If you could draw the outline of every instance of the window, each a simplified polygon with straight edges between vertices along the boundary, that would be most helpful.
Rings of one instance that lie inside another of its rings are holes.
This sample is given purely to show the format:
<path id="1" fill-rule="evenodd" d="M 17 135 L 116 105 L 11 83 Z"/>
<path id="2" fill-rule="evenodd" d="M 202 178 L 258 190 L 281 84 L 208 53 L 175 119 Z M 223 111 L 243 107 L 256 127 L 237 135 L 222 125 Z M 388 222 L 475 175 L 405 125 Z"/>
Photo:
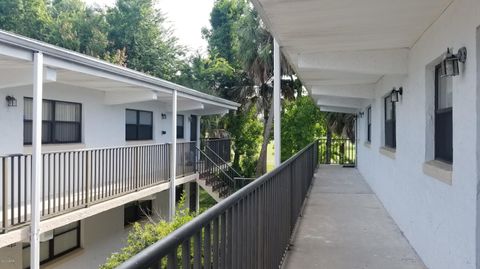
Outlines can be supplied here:
<path id="1" fill-rule="evenodd" d="M 177 138 L 179 139 L 183 139 L 184 137 L 184 115 L 177 115 Z"/>
<path id="2" fill-rule="evenodd" d="M 441 68 L 439 64 L 435 70 L 435 140 L 435 159 L 451 163 L 453 160 L 453 136 L 452 115 L 453 111 L 452 106 L 452 81 L 450 77 L 441 77 Z"/>
<path id="3" fill-rule="evenodd" d="M 40 242 L 40 260 L 41 264 L 45 263 L 68 253 L 80 247 L 80 222 L 75 222 L 59 228 L 53 230 L 53 238 L 47 241 Z M 30 262 L 30 243 L 24 243 L 22 252 L 23 264 L 23 268 L 29 268 Z"/>
<path id="4" fill-rule="evenodd" d="M 153 139 L 153 112 L 128 109 L 126 111 L 126 141 L 141 140 L 149 140 Z"/>
<path id="5" fill-rule="evenodd" d="M 396 121 L 395 104 L 391 99 L 391 95 L 389 95 L 384 99 L 385 105 L 385 146 L 388 147 L 392 148 L 396 148 Z"/>
<path id="6" fill-rule="evenodd" d="M 49 100 L 43 100 L 42 115 L 42 143 L 46 144 L 59 143 L 77 143 L 81 142 L 81 124 L 82 104 L 77 103 Z M 32 139 L 33 98 L 24 97 L 24 144 L 32 144 Z"/>
<path id="7" fill-rule="evenodd" d="M 371 107 L 370 105 L 367 109 L 367 142 L 371 143 Z"/>
<path id="8" fill-rule="evenodd" d="M 152 200 L 146 200 L 144 201 L 138 201 L 128 204 L 124 206 L 124 225 L 126 226 L 138 221 L 152 214 Z"/>

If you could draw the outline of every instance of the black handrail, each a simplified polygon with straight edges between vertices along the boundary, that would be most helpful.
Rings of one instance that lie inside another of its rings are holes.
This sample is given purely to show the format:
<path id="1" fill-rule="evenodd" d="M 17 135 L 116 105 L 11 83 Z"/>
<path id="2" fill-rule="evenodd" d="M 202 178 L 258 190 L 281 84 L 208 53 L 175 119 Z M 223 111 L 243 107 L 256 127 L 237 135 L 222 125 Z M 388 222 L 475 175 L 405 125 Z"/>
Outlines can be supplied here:
<path id="1" fill-rule="evenodd" d="M 208 156 L 208 152 L 209 152 L 213 153 L 215 157 L 222 165 L 227 166 L 228 169 L 232 171 L 235 175 L 232 176 L 235 177 L 242 177 L 240 173 L 235 170 L 234 168 L 229 165 L 227 161 L 226 161 L 216 152 L 207 145 L 205 145 L 205 150 Z"/>
<path id="2" fill-rule="evenodd" d="M 227 180 L 226 184 L 232 188 L 234 188 L 234 183 L 235 185 L 234 179 L 231 177 L 218 165 L 206 154 L 198 148 L 196 147 L 197 152 L 202 156 L 204 157 L 206 161 L 210 164 L 206 166 L 208 166 L 212 165 L 214 167 L 207 167 L 200 165 L 198 165 L 197 169 L 200 174 L 209 170 L 208 172 L 212 172 L 211 170 L 220 174 L 223 174 L 224 177 L 219 177 L 222 179 L 226 178 L 225 179 Z"/>
<path id="3" fill-rule="evenodd" d="M 276 268 L 281 264 L 286 250 L 289 244 L 291 235 L 312 181 L 314 171 L 318 162 L 318 141 L 315 141 L 286 161 L 269 173 L 262 176 L 209 209 L 193 220 L 142 251 L 119 266 L 119 269 L 159 268 L 163 258 L 167 259 L 168 268 L 178 268 L 177 249 L 181 246 L 183 268 L 190 268 L 193 256 L 194 268 Z M 190 244 L 193 239 L 193 253 L 190 253 Z"/>

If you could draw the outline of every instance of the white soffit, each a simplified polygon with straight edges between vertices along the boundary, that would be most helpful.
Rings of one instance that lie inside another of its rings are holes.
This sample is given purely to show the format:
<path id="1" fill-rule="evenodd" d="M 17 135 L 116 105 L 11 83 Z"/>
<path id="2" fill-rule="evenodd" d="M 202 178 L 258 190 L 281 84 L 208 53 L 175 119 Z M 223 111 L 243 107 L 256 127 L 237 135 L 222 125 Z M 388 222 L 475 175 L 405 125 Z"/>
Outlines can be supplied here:
<path id="1" fill-rule="evenodd" d="M 354 84 L 374 84 L 385 74 L 405 75 L 407 70 L 408 51 L 428 28 L 445 10 L 454 0 L 294 0 L 251 0 L 267 26 L 280 44 L 282 51 L 290 62 L 302 81 L 310 91 L 316 86 Z"/>

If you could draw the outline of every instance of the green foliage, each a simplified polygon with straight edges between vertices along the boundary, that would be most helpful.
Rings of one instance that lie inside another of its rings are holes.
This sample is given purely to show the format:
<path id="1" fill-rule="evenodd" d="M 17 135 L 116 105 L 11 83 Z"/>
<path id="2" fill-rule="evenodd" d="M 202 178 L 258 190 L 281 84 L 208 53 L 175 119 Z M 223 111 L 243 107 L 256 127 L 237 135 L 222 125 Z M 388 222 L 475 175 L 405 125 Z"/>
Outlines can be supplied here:
<path id="1" fill-rule="evenodd" d="M 177 209 L 176 214 L 172 221 L 168 222 L 163 220 L 157 223 L 150 222 L 145 224 L 135 223 L 128 235 L 126 246 L 122 248 L 119 252 L 114 253 L 109 257 L 104 265 L 100 266 L 101 269 L 111 269 L 115 268 L 147 247 L 162 239 L 194 218 L 195 214 L 189 211 L 189 209 L 185 207 L 185 193 L 183 193 L 180 201 L 177 205 Z M 181 261 L 181 247 L 178 254 L 179 261 Z"/>
<path id="2" fill-rule="evenodd" d="M 0 0 L 0 28 L 9 31 L 99 58 L 162 78 L 169 80 L 176 81 L 177 77 L 177 71 L 186 65 L 184 57 L 185 49 L 179 45 L 171 30 L 165 26 L 164 17 L 161 12 L 154 7 L 155 0 L 117 0 L 116 5 L 106 10 L 97 8 L 87 7 L 82 0 Z"/>
<path id="3" fill-rule="evenodd" d="M 282 161 L 287 159 L 316 139 L 319 138 L 324 131 L 325 121 L 322 113 L 310 97 L 306 96 L 301 96 L 294 101 L 286 102 L 284 105 L 284 110 L 282 114 L 282 120 L 281 125 L 282 129 L 281 133 L 282 137 L 281 152 L 281 157 Z"/>
<path id="4" fill-rule="evenodd" d="M 233 167 L 241 172 L 244 177 L 251 177 L 254 175 L 259 149 L 259 145 L 261 141 L 262 129 L 262 124 L 258 119 L 256 109 L 252 106 L 245 111 L 243 107 L 236 112 L 232 112 L 227 115 L 227 129 L 232 136 L 234 143 L 233 148 L 236 153 L 233 162 Z"/>

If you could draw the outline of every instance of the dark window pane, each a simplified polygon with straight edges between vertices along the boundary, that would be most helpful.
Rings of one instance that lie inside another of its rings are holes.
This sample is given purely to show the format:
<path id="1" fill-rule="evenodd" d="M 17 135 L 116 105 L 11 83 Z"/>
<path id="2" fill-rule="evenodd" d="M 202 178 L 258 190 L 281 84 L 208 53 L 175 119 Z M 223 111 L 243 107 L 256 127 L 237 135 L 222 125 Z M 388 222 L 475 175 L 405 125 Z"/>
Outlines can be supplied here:
<path id="1" fill-rule="evenodd" d="M 78 238 L 77 234 L 78 232 L 75 228 L 75 230 L 70 231 L 54 237 L 54 251 L 53 255 L 58 255 L 73 249 L 77 247 L 78 245 Z"/>
<path id="2" fill-rule="evenodd" d="M 126 124 L 137 124 L 137 111 L 133 110 L 126 110 Z"/>
<path id="3" fill-rule="evenodd" d="M 152 139 L 152 126 L 150 125 L 139 125 L 138 128 L 138 139 L 141 140 L 148 140 Z"/>
<path id="4" fill-rule="evenodd" d="M 149 140 L 153 138 L 153 112 L 127 109 L 126 112 L 126 140 Z"/>
<path id="5" fill-rule="evenodd" d="M 27 144 L 31 144 L 32 142 L 32 122 L 30 121 L 25 121 L 24 124 L 24 143 Z"/>
<path id="6" fill-rule="evenodd" d="M 153 113 L 151 112 L 140 111 L 139 114 L 139 124 L 146 125 L 152 125 L 152 121 Z"/>
<path id="7" fill-rule="evenodd" d="M 391 101 L 391 96 L 389 95 L 384 99 L 385 111 L 385 146 L 387 146 L 391 148 L 396 148 L 396 128 L 395 109 L 395 105 L 396 104 Z"/>
<path id="8" fill-rule="evenodd" d="M 137 125 L 131 124 L 127 124 L 126 127 L 126 140 L 136 140 L 138 139 L 137 134 L 137 129 L 138 129 Z"/>
<path id="9" fill-rule="evenodd" d="M 182 126 L 177 126 L 177 138 L 182 139 L 184 138 L 184 127 Z"/>
<path id="10" fill-rule="evenodd" d="M 77 123 L 62 122 L 62 123 L 57 122 L 55 125 L 55 137 L 54 142 L 61 143 L 65 143 L 80 142 L 80 125 Z"/>
<path id="11" fill-rule="evenodd" d="M 444 78 L 440 77 L 440 66 L 437 65 L 435 75 L 435 148 L 435 159 L 453 163 L 453 129 L 452 118 L 453 114 L 452 103 L 452 82 L 450 77 Z"/>
<path id="12" fill-rule="evenodd" d="M 442 109 L 451 108 L 452 106 L 453 93 L 452 88 L 453 88 L 452 83 L 452 78 L 450 77 L 440 77 L 440 68 L 436 68 L 437 88 L 437 101 L 436 99 L 437 105 L 437 109 L 441 110 Z"/>
<path id="13" fill-rule="evenodd" d="M 55 120 L 58 121 L 76 122 L 80 122 L 81 114 L 81 112 L 80 105 L 72 103 L 58 102 L 56 102 L 55 111 Z"/>

